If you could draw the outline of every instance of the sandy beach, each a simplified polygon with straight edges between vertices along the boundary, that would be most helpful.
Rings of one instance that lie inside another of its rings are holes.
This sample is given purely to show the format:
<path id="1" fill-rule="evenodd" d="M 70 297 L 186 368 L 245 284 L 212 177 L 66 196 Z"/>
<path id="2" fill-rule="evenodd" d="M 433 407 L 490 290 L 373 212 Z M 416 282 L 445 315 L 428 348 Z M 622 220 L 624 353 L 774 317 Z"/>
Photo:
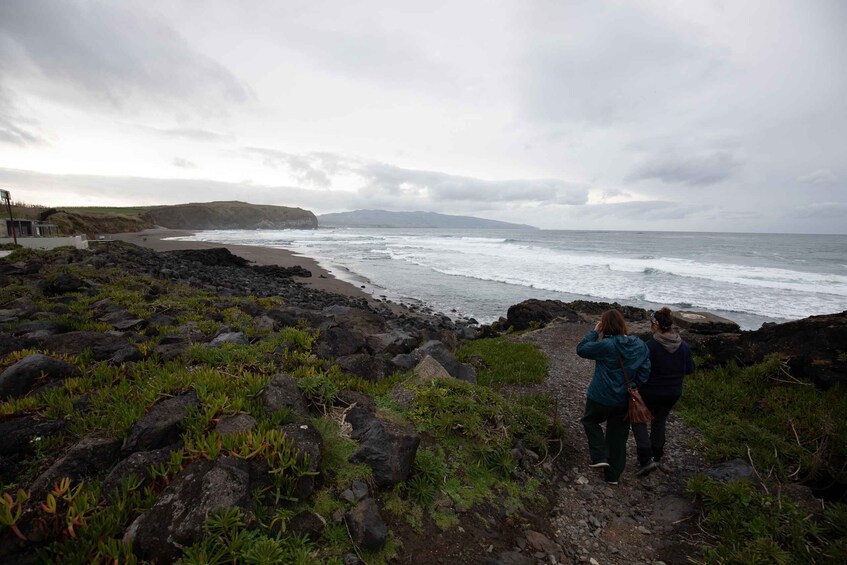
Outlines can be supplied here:
<path id="1" fill-rule="evenodd" d="M 109 237 L 158 251 L 165 251 L 185 249 L 199 249 L 224 248 L 256 265 L 277 265 L 283 267 L 301 266 L 312 273 L 312 277 L 293 277 L 296 281 L 313 288 L 323 291 L 357 298 L 361 297 L 370 300 L 375 299 L 361 289 L 345 281 L 338 279 L 318 265 L 316 261 L 308 257 L 297 255 L 286 249 L 192 241 L 170 240 L 165 238 L 193 235 L 194 231 L 157 228 L 138 232 L 113 234 Z"/>

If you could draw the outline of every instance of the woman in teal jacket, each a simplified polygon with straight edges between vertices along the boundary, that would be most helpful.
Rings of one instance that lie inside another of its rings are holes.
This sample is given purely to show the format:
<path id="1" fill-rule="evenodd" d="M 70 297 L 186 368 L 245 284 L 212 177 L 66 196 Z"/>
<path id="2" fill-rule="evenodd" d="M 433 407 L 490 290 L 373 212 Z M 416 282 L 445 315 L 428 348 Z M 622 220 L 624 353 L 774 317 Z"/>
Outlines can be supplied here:
<path id="1" fill-rule="evenodd" d="M 621 361 L 625 367 L 632 387 L 637 387 L 647 381 L 650 373 L 650 360 L 648 348 L 640 338 L 629 336 L 626 322 L 618 310 L 606 310 L 593 330 L 587 333 L 577 347 L 576 352 L 581 357 L 595 361 L 594 374 L 587 392 L 585 413 L 581 420 L 588 438 L 591 468 L 604 468 L 605 480 L 611 484 L 616 484 L 625 467 L 626 455 L 626 444 L 629 433 L 629 423 L 626 419 L 628 396 L 627 386 L 621 367 Z M 601 424 L 606 421 L 605 438 Z"/>

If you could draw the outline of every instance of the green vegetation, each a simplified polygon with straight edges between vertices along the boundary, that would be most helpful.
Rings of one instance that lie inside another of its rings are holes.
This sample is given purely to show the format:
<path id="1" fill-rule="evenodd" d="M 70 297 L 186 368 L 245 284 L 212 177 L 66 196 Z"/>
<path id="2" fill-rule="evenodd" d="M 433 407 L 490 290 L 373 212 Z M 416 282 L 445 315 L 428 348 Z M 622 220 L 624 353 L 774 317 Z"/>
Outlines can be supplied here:
<path id="1" fill-rule="evenodd" d="M 463 345 L 458 353 L 458 358 L 462 361 L 474 365 L 478 372 L 477 379 L 480 385 L 497 387 L 505 385 L 528 385 L 541 383 L 547 374 L 547 362 L 546 357 L 534 344 L 514 342 L 505 337 L 482 339 L 469 342 Z"/>
<path id="2" fill-rule="evenodd" d="M 339 497 L 354 479 L 373 484 L 370 468 L 347 461 L 357 447 L 334 401 L 341 390 L 365 391 L 376 399 L 380 417 L 414 426 L 424 436 L 409 479 L 383 496 L 388 513 L 418 529 L 433 526 L 444 530 L 458 526 L 458 514 L 484 503 L 511 513 L 541 498 L 532 468 L 522 468 L 511 452 L 517 444 L 545 457 L 557 431 L 546 414 L 550 396 L 536 395 L 526 398 L 502 396 L 494 386 L 540 382 L 546 372 L 546 359 L 534 347 L 502 340 L 483 340 L 461 352 L 489 368 L 478 386 L 447 378 L 411 388 L 415 400 L 405 406 L 396 402 L 391 391 L 411 375 L 398 373 L 376 383 L 345 374 L 311 353 L 317 331 L 308 327 L 286 328 L 278 332 L 257 328 L 249 312 L 282 304 L 278 298 L 221 297 L 197 289 L 119 270 L 65 263 L 44 268 L 40 276 L 49 281 L 66 274 L 88 282 L 88 288 L 67 295 L 73 300 L 56 301 L 32 286 L 12 278 L 0 291 L 0 303 L 26 297 L 72 330 L 105 331 L 112 327 L 98 319 L 103 306 L 119 307 L 142 319 L 161 312 L 175 319 L 173 325 L 148 328 L 133 340 L 146 359 L 127 366 L 95 361 L 91 351 L 78 356 L 57 356 L 79 367 L 81 376 L 29 396 L 0 403 L 0 417 L 30 414 L 42 419 L 69 423 L 63 432 L 33 440 L 34 454 L 24 462 L 15 482 L 0 486 L 0 535 L 28 535 L 18 529 L 22 506 L 38 503 L 40 539 L 46 539 L 40 559 L 57 562 L 136 562 L 131 550 L 122 541 L 123 532 L 138 515 L 150 507 L 167 484 L 192 462 L 224 455 L 263 462 L 271 472 L 271 484 L 253 494 L 255 516 L 248 518 L 231 509 L 208 518 L 204 541 L 186 550 L 182 563 L 340 563 L 342 554 L 357 551 L 344 526 L 333 519 L 352 505 Z M 200 407 L 191 410 L 182 434 L 183 448 L 174 452 L 169 462 L 151 468 L 148 481 L 132 478 L 113 495 L 103 495 L 98 478 L 82 484 L 60 483 L 45 501 L 32 501 L 18 491 L 77 439 L 92 435 L 126 438 L 133 423 L 160 401 L 192 390 L 198 395 Z M 307 461 L 299 460 L 277 426 L 296 420 L 285 411 L 267 415 L 258 397 L 271 378 L 278 373 L 293 375 L 316 417 L 307 419 L 324 437 L 320 487 L 306 502 L 292 499 L 293 487 L 307 471 Z M 208 341 L 224 328 L 247 334 L 250 345 L 190 346 L 179 361 L 164 361 L 154 353 L 162 337 L 177 332 L 177 326 Z M 287 531 L 287 523 L 300 509 L 318 512 L 328 524 L 320 540 L 303 540 Z M 258 421 L 251 432 L 222 436 L 213 429 L 220 417 L 245 412 Z M 379 553 L 361 553 L 368 563 L 385 563 L 395 555 L 400 542 L 392 537 Z M 17 250 L 15 261 L 39 256 L 49 265 L 59 251 Z M 39 350 L 25 350 L 0 357 L 0 371 Z"/>
<path id="3" fill-rule="evenodd" d="M 98 214 L 124 216 L 140 216 L 149 211 L 152 207 L 62 207 L 61 210 L 67 212 L 73 212 L 83 214 Z"/>
<path id="4" fill-rule="evenodd" d="M 696 446 L 709 460 L 718 461 L 740 458 L 750 462 L 772 492 L 779 492 L 778 484 L 824 478 L 842 483 L 847 482 L 847 393 L 841 386 L 824 392 L 790 377 L 777 356 L 771 356 L 759 365 L 742 368 L 733 365 L 700 372 L 688 379 L 678 411 L 686 423 L 700 430 L 701 436 Z M 810 516 L 800 510 L 797 503 L 788 496 L 773 495 L 745 481 L 723 484 L 704 477 L 695 477 L 688 484 L 689 493 L 704 504 L 705 526 L 712 536 L 712 544 L 704 553 L 705 563 L 840 563 L 847 551 L 847 504 L 830 504 L 823 514 Z"/>

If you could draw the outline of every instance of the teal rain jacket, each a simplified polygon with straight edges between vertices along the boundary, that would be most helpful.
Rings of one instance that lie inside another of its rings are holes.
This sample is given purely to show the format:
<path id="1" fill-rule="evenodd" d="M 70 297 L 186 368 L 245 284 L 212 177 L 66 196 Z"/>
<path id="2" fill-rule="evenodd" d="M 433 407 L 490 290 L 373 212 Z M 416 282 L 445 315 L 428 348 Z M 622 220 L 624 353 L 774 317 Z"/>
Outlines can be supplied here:
<path id="1" fill-rule="evenodd" d="M 578 356 L 595 361 L 595 369 L 587 394 L 589 399 L 607 406 L 623 406 L 627 404 L 627 394 L 625 381 L 615 350 L 619 351 L 627 371 L 631 386 L 637 387 L 646 382 L 650 374 L 650 365 L 649 350 L 642 340 L 634 336 L 607 336 L 598 341 L 598 333 L 593 330 L 587 333 L 576 349 Z"/>

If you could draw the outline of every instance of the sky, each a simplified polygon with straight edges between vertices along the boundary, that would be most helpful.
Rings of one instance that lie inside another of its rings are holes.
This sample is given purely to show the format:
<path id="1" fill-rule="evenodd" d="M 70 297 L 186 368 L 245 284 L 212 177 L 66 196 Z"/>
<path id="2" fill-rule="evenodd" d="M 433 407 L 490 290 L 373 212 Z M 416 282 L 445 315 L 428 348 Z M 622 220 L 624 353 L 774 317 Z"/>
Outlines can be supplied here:
<path id="1" fill-rule="evenodd" d="M 56 206 L 130 206 L 230 200 L 306 208 L 317 214 L 362 209 L 438 212 L 522 223 L 553 229 L 847 233 L 847 3 L 842 0 L 517 1 L 441 1 L 201 0 L 88 1 L 2 0 L 0 4 L 0 185 L 18 202 Z"/>

